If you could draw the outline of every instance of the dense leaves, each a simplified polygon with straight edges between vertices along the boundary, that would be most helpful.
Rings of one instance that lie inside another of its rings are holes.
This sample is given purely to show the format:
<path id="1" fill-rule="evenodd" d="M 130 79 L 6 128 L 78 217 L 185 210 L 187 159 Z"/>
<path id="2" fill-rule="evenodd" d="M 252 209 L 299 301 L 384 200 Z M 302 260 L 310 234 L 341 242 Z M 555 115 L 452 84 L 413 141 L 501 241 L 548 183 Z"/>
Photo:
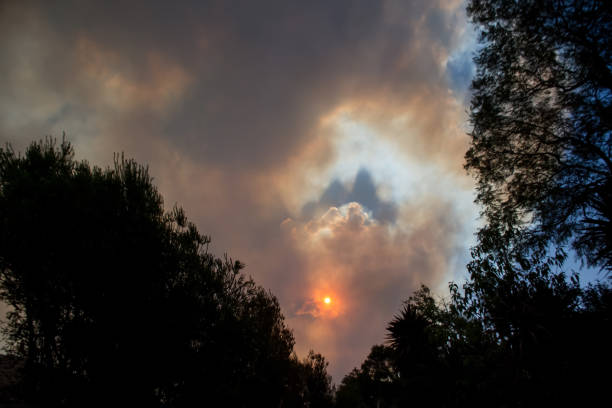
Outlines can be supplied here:
<path id="1" fill-rule="evenodd" d="M 457 292 L 457 286 L 452 287 L 454 298 L 446 303 L 435 300 L 427 288 L 423 287 L 408 300 L 402 310 L 388 325 L 388 344 L 375 346 L 359 369 L 355 369 L 342 380 L 336 395 L 337 407 L 401 407 L 405 406 L 464 407 L 564 406 L 568 404 L 591 406 L 607 397 L 607 384 L 612 356 L 608 346 L 612 340 L 612 288 L 601 284 L 583 288 L 558 276 L 550 281 L 529 282 L 521 281 L 507 288 L 509 293 L 499 293 L 494 303 L 496 307 L 486 318 L 469 310 L 465 295 Z"/>
<path id="2" fill-rule="evenodd" d="M 612 142 L 611 138 L 612 88 L 612 9 L 609 2 L 569 0 L 548 2 L 522 1 L 472 0 L 468 6 L 468 14 L 479 30 L 482 47 L 475 60 L 477 66 L 470 117 L 473 126 L 471 145 L 466 155 L 466 168 L 475 175 L 477 183 L 477 202 L 482 204 L 486 223 L 478 233 L 478 244 L 472 249 L 472 260 L 468 266 L 469 279 L 462 291 L 454 288 L 454 306 L 461 315 L 480 324 L 482 332 L 497 357 L 496 369 L 488 368 L 490 373 L 501 373 L 506 380 L 495 385 L 496 389 L 505 389 L 503 401 L 517 405 L 563 403 L 573 401 L 578 404 L 602 394 L 603 384 L 596 372 L 611 362 L 611 352 L 599 340 L 610 341 L 609 285 L 581 288 L 578 275 L 567 276 L 563 270 L 569 242 L 589 265 L 612 271 Z M 597 310 L 593 309 L 591 297 L 596 293 Z"/>
<path id="3" fill-rule="evenodd" d="M 392 349 L 384 345 L 374 345 L 370 353 L 359 369 L 356 368 L 344 377 L 336 393 L 336 406 L 339 408 L 345 408 L 353 407 L 358 408 L 386 406 L 394 406 L 399 403 L 399 389 L 397 385 L 398 377 L 394 364 L 394 360 L 392 354 Z"/>
<path id="4" fill-rule="evenodd" d="M 291 371 L 291 375 L 285 397 L 283 402 L 283 406 L 294 407 L 329 408 L 334 406 L 334 396 L 331 378 L 327 373 L 327 369 L 328 363 L 322 355 L 311 351 L 301 362 L 294 356 L 292 360 L 294 367 Z"/>
<path id="5" fill-rule="evenodd" d="M 470 117 L 473 126 L 471 144 L 466 156 L 466 168 L 477 177 L 477 201 L 483 204 L 486 220 L 504 236 L 515 227 L 522 228 L 527 225 L 529 234 L 514 235 L 512 245 L 523 244 L 519 252 L 535 251 L 541 256 L 547 252 L 551 243 L 555 245 L 571 242 L 590 265 L 612 269 L 612 142 L 611 138 L 612 98 L 612 8 L 610 2 L 597 0 L 586 1 L 576 0 L 534 1 L 472 0 L 468 6 L 468 14 L 479 30 L 482 47 L 476 58 L 477 73 L 472 85 L 473 93 Z"/>
<path id="6" fill-rule="evenodd" d="M 0 150 L 0 297 L 11 307 L 5 332 L 11 351 L 25 360 L 23 389 L 28 400 L 68 406 L 114 405 L 149 406 L 190 406 L 208 404 L 227 406 L 277 406 L 286 399 L 284 406 L 303 406 L 330 395 L 331 389 L 323 357 L 312 355 L 307 363 L 298 362 L 293 353 L 293 334 L 286 327 L 276 298 L 239 272 L 243 265 L 228 258 L 217 259 L 206 250 L 210 238 L 201 235 L 179 207 L 165 213 L 162 200 L 145 168 L 118 156 L 114 168 L 103 170 L 75 160 L 69 143 L 56 144 L 49 138 L 45 142 L 33 143 L 21 157 L 8 148 Z M 298 375 L 302 382 L 320 381 L 307 387 L 309 394 L 290 405 L 287 393 L 291 378 Z"/>

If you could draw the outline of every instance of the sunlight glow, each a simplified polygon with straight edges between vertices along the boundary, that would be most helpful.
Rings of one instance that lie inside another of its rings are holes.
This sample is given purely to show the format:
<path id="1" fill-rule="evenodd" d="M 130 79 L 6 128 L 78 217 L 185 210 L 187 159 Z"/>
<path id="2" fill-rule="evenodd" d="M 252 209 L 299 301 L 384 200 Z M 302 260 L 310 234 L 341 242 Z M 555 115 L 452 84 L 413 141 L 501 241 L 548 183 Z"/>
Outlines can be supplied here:
<path id="1" fill-rule="evenodd" d="M 334 319 L 346 313 L 347 307 L 346 298 L 336 285 L 325 282 L 320 282 L 310 291 L 310 296 L 305 300 L 296 314 L 299 315 L 309 315 L 317 319 L 321 319 L 325 320 Z M 325 273 L 328 277 L 335 272 L 332 268 Z"/>

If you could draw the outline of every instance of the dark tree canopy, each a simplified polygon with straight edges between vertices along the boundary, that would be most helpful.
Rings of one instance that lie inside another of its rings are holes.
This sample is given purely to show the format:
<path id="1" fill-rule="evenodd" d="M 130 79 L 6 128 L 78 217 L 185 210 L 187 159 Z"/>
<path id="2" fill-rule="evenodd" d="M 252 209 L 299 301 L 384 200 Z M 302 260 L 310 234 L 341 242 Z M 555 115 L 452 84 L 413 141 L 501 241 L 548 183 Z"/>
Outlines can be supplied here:
<path id="1" fill-rule="evenodd" d="M 283 406 L 298 407 L 325 408 L 331 408 L 334 404 L 334 390 L 331 379 L 327 372 L 328 361 L 320 354 L 315 353 L 311 350 L 307 356 L 301 362 L 294 356 L 293 360 L 294 368 L 291 372 L 291 376 L 289 380 L 289 384 Z"/>
<path id="2" fill-rule="evenodd" d="M 594 373 L 609 364 L 612 355 L 598 339 L 610 339 L 609 286 L 603 285 L 588 289 L 581 287 L 577 274 L 569 277 L 562 271 L 569 243 L 589 265 L 601 267 L 609 274 L 612 269 L 612 142 L 611 138 L 612 88 L 612 9 L 608 1 L 531 1 L 471 0 L 468 5 L 468 14 L 479 30 L 482 47 L 475 58 L 477 73 L 472 85 L 473 93 L 470 117 L 473 126 L 471 144 L 466 156 L 466 167 L 477 179 L 477 202 L 482 204 L 486 224 L 478 231 L 478 244 L 472 249 L 472 261 L 468 264 L 469 279 L 460 292 L 457 286 L 453 287 L 453 306 L 459 314 L 478 327 L 495 363 L 493 387 L 502 390 L 503 400 L 523 404 L 549 403 L 559 397 L 559 403 L 592 399 L 601 394 L 602 382 Z M 597 292 L 601 308 L 594 312 L 589 296 Z"/>
<path id="3" fill-rule="evenodd" d="M 201 234 L 178 207 L 168 212 L 145 167 L 118 157 L 113 168 L 104 170 L 75 160 L 71 146 L 65 142 L 58 146 L 52 139 L 30 145 L 23 156 L 15 154 L 10 147 L 0 150 L 0 298 L 11 307 L 5 332 L 12 353 L 24 359 L 24 394 L 30 401 L 63 406 L 123 405 L 136 406 L 276 406 L 303 406 L 318 398 L 328 398 L 331 390 L 322 356 L 311 356 L 310 371 L 299 378 L 319 380 L 306 397 L 291 405 L 287 393 L 291 380 L 305 363 L 295 362 L 293 333 L 286 327 L 276 298 L 241 273 L 243 265 L 226 257 L 219 259 L 207 252 L 209 238 Z"/>
<path id="4" fill-rule="evenodd" d="M 475 60 L 477 67 L 470 116 L 473 127 L 466 167 L 477 179 L 477 202 L 482 205 L 485 224 L 479 231 L 464 285 L 450 284 L 450 298 L 438 302 L 424 286 L 405 302 L 403 309 L 388 323 L 388 344 L 374 347 L 364 363 L 344 378 L 337 392 L 338 406 L 379 407 L 426 406 L 435 407 L 497 407 L 594 406 L 606 400 L 612 362 L 612 290 L 609 284 L 581 285 L 578 275 L 566 275 L 563 269 L 569 243 L 589 265 L 612 271 L 612 54 L 612 3 L 605 1 L 470 0 L 467 12 L 480 31 L 481 47 Z"/>
<path id="5" fill-rule="evenodd" d="M 544 253 L 550 250 L 550 244 L 561 245 L 570 242 L 590 265 L 612 269 L 612 3 L 604 0 L 505 1 L 501 0 L 471 0 L 468 6 L 468 14 L 479 30 L 482 47 L 476 57 L 477 74 L 472 84 L 473 94 L 470 115 L 472 126 L 471 145 L 466 155 L 466 167 L 477 179 L 477 201 L 483 205 L 487 222 L 502 235 L 514 235 L 512 229 L 527 226 L 528 234 L 523 234 L 512 244 Z"/>
<path id="6" fill-rule="evenodd" d="M 474 298 L 457 292 L 457 286 L 451 286 L 452 298 L 444 302 L 436 301 L 428 289 L 423 287 L 407 300 L 402 310 L 392 319 L 387 328 L 388 344 L 374 346 L 359 369 L 355 369 L 343 379 L 336 394 L 337 407 L 394 407 L 417 406 L 440 407 L 499 407 L 592 406 L 607 398 L 610 365 L 612 361 L 609 345 L 612 340 L 612 288 L 601 284 L 581 288 L 559 274 L 549 280 L 512 282 L 510 286 L 500 285 L 496 298 L 487 300 L 490 309 L 473 307 Z"/>
<path id="7" fill-rule="evenodd" d="M 391 348 L 384 345 L 374 345 L 371 350 L 370 353 L 359 369 L 356 368 L 344 377 L 336 393 L 336 406 L 339 408 L 371 408 L 395 406 L 400 402 L 399 397 L 397 384 L 396 383 L 398 378 L 394 365 Z"/>

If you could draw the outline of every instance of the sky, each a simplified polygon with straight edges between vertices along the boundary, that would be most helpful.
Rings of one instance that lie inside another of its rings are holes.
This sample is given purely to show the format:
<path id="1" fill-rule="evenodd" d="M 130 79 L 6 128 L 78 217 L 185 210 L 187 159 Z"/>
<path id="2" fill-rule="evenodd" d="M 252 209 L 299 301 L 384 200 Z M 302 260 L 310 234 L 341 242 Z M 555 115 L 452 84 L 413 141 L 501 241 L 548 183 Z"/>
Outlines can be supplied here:
<path id="1" fill-rule="evenodd" d="M 473 180 L 462 167 L 468 142 L 469 83 L 474 72 L 475 33 L 467 21 L 462 0 L 372 1 L 153 1 L 107 2 L 91 1 L 31 2 L 0 2 L 0 141 L 22 151 L 31 142 L 50 135 L 60 138 L 63 132 L 75 148 L 77 158 L 102 167 L 111 165 L 116 151 L 147 165 L 169 209 L 180 204 L 200 231 L 212 237 L 211 251 L 219 256 L 225 253 L 246 263 L 245 272 L 278 297 L 288 326 L 294 331 L 298 356 L 303 357 L 312 349 L 326 356 L 335 383 L 365 359 L 372 345 L 385 342 L 385 326 L 415 289 L 424 283 L 443 297 L 449 281 L 463 279 L 478 222 L 478 208 L 474 205 Z"/>

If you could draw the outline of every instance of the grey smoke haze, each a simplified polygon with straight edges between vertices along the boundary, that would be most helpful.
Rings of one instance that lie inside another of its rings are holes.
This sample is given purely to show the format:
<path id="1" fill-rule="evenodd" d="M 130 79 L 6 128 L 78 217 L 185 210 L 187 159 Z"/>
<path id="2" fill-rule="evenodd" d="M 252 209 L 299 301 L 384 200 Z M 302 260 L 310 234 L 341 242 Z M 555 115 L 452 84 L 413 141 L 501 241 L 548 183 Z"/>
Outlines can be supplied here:
<path id="1" fill-rule="evenodd" d="M 227 253 L 247 263 L 247 272 L 278 296 L 290 326 L 294 329 L 300 356 L 315 348 L 331 360 L 330 370 L 336 382 L 365 357 L 371 345 L 384 340 L 384 326 L 401 304 L 422 282 L 438 289 L 462 273 L 477 214 L 471 203 L 471 182 L 461 169 L 466 146 L 464 93 L 471 73 L 466 46 L 471 40 L 461 1 L 212 1 L 156 1 L 104 2 L 78 0 L 61 2 L 35 1 L 2 2 L 0 13 L 0 142 L 11 142 L 17 150 L 46 135 L 60 136 L 64 130 L 79 156 L 99 165 L 109 164 L 117 151 L 148 165 L 169 207 L 178 202 L 203 233 L 212 235 L 214 253 Z M 320 309 L 318 296 L 326 290 L 337 294 L 334 313 Z"/>

